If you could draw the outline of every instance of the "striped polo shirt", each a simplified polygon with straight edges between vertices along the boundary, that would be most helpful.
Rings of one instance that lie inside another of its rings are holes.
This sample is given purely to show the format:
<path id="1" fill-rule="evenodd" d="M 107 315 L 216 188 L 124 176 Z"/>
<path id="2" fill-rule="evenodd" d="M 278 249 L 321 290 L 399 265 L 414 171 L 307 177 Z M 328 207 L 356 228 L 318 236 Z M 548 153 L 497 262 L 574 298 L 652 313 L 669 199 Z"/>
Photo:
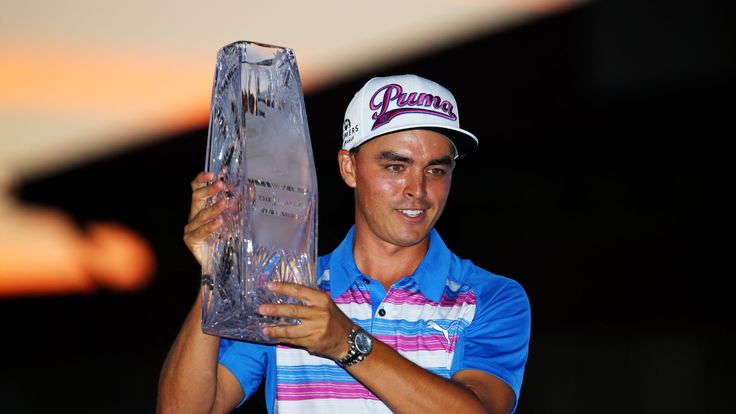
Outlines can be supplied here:
<path id="1" fill-rule="evenodd" d="M 435 230 L 430 231 L 428 253 L 413 274 L 400 279 L 386 291 L 382 284 L 359 272 L 352 255 L 354 228 L 351 228 L 343 242 L 331 254 L 321 257 L 318 262 L 319 288 L 330 295 L 339 308 L 358 325 L 414 363 L 437 375 L 448 378 L 461 369 L 479 369 L 500 378 L 514 390 L 518 401 L 527 354 L 530 326 L 530 311 L 527 297 L 522 287 L 512 279 L 492 274 L 451 253 Z M 239 381 L 247 398 L 256 390 L 265 374 L 267 407 L 270 413 L 391 413 L 389 409 L 371 392 L 330 359 L 312 355 L 303 350 L 286 346 L 272 346 L 222 339 L 218 359 Z"/>

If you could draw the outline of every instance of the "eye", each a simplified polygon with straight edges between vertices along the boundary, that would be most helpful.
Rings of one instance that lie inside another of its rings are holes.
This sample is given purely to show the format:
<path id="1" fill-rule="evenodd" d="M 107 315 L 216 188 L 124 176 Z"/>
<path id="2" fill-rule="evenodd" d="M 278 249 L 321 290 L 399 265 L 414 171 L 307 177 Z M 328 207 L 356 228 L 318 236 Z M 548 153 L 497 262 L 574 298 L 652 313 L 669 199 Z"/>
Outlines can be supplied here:
<path id="1" fill-rule="evenodd" d="M 385 168 L 390 172 L 399 172 L 403 171 L 404 168 L 403 165 L 399 164 L 389 164 L 391 165 L 386 165 Z"/>
<path id="2" fill-rule="evenodd" d="M 430 168 L 427 170 L 428 174 L 436 176 L 441 176 L 446 174 L 447 172 L 444 168 L 440 168 L 434 167 L 436 168 Z"/>

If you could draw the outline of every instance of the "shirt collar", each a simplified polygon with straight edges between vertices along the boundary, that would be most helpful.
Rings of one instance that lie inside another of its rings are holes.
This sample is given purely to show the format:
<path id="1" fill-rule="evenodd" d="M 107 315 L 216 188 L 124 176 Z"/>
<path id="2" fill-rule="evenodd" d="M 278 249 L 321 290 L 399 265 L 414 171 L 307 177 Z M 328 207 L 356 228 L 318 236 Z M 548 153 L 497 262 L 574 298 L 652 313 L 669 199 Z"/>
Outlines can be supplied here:
<path id="1" fill-rule="evenodd" d="M 429 235 L 429 247 L 427 253 L 420 264 L 411 276 L 418 285 L 423 295 L 434 302 L 439 301 L 443 292 L 449 271 L 452 254 L 447 247 L 436 230 L 432 229 Z M 327 266 L 330 270 L 331 297 L 334 299 L 344 293 L 357 278 L 362 276 L 356 265 L 353 254 L 354 224 L 340 244 L 332 253 Z"/>

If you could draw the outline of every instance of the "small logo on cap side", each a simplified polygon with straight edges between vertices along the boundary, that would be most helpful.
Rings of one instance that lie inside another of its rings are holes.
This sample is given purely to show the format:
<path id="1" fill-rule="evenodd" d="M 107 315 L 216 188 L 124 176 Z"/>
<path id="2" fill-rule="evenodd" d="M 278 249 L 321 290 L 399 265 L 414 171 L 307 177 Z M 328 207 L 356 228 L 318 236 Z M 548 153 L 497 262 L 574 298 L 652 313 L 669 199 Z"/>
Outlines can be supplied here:
<path id="1" fill-rule="evenodd" d="M 395 84 L 388 84 L 377 90 L 371 98 L 369 103 L 370 109 L 374 110 L 372 117 L 375 121 L 371 129 L 374 130 L 388 123 L 397 116 L 408 113 L 416 113 L 437 116 L 453 121 L 457 120 L 457 116 L 454 112 L 454 107 L 452 103 L 437 96 L 423 92 L 417 93 L 418 92 L 405 93 L 401 85 Z M 392 103 L 396 106 L 390 109 Z"/>
<path id="2" fill-rule="evenodd" d="M 343 126 L 343 145 L 350 143 L 354 139 L 355 135 L 358 131 L 358 125 L 352 126 L 350 119 L 345 119 Z"/>

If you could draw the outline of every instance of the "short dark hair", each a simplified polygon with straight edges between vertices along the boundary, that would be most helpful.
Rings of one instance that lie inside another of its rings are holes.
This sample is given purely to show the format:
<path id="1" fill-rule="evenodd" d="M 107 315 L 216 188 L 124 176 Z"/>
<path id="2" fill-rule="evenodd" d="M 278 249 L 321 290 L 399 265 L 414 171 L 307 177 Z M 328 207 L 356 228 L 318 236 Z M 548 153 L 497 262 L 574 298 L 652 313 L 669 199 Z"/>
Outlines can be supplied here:
<path id="1" fill-rule="evenodd" d="M 362 144 L 356 147 L 354 147 L 350 149 L 349 150 L 350 155 L 355 155 L 357 154 L 364 143 L 362 143 Z M 452 148 L 453 146 L 453 158 L 457 158 L 457 155 L 458 151 L 456 147 L 453 142 Z"/>

